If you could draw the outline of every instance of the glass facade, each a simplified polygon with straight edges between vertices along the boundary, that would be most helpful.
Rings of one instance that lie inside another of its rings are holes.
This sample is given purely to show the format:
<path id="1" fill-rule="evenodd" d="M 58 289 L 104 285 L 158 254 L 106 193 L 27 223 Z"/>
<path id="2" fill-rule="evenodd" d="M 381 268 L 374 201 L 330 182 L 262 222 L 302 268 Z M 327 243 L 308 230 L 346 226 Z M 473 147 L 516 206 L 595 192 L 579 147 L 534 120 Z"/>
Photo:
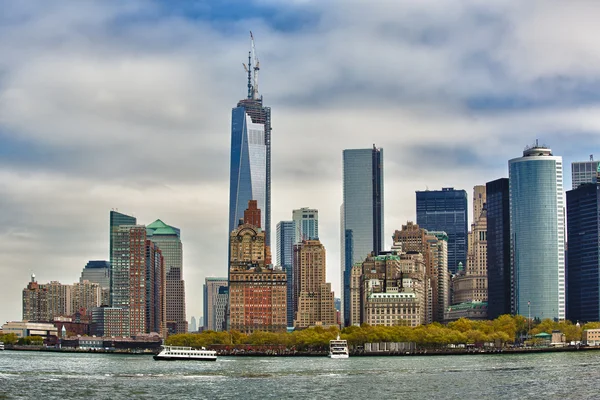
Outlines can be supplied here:
<path id="1" fill-rule="evenodd" d="M 342 297 L 344 325 L 348 325 L 350 318 L 350 276 L 352 265 L 356 262 L 361 262 L 373 252 L 376 256 L 381 252 L 383 244 L 382 240 L 384 232 L 383 219 L 383 200 L 384 196 L 383 183 L 383 149 L 371 148 L 373 149 L 355 149 L 343 151 L 343 202 L 341 215 L 342 261 L 342 280 L 343 284 Z"/>
<path id="2" fill-rule="evenodd" d="M 295 243 L 300 243 L 304 240 L 316 240 L 319 238 L 318 227 L 318 210 L 306 208 L 293 210 L 292 214 L 292 218 L 295 223 L 296 230 L 295 233 Z"/>
<path id="3" fill-rule="evenodd" d="M 293 296 L 294 281 L 293 270 L 293 247 L 296 235 L 296 225 L 294 221 L 282 221 L 277 224 L 276 233 L 277 265 L 281 266 L 287 277 L 287 326 L 289 327 L 293 326 L 294 317 Z"/>
<path id="4" fill-rule="evenodd" d="M 268 245 L 270 244 L 270 108 L 262 107 L 262 100 L 247 99 L 239 102 L 237 107 L 232 110 L 231 143 L 230 188 L 229 232 L 233 231 L 238 225 L 240 219 L 242 219 L 249 200 L 256 200 L 258 207 L 261 211 L 261 228 L 265 231 Z"/>
<path id="5" fill-rule="evenodd" d="M 600 320 L 600 249 L 599 245 L 600 233 L 600 184 L 586 184 L 567 192 L 567 215 L 569 252 L 567 274 L 568 289 L 567 316 L 570 321 L 588 322 Z"/>
<path id="6" fill-rule="evenodd" d="M 597 179 L 598 169 L 600 165 L 600 162 L 596 161 L 587 161 L 583 162 L 574 162 L 571 164 L 572 180 L 572 189 L 576 189 L 581 185 L 585 183 L 596 183 Z"/>
<path id="7" fill-rule="evenodd" d="M 488 287 L 488 319 L 494 319 L 501 315 L 511 313 L 511 289 L 510 266 L 510 243 L 509 178 L 503 178 L 486 183 L 487 232 L 487 265 Z"/>
<path id="8" fill-rule="evenodd" d="M 448 237 L 448 269 L 453 275 L 457 272 L 459 263 L 466 267 L 468 220 L 468 207 L 467 194 L 465 190 L 456 190 L 453 188 L 444 188 L 440 191 L 416 191 L 417 224 L 421 227 L 429 231 L 443 231 L 447 233 Z"/>
<path id="9" fill-rule="evenodd" d="M 565 259 L 564 212 L 562 158 L 553 156 L 550 149 L 536 146 L 525 150 L 523 157 L 509 160 L 510 220 L 512 272 L 514 297 L 513 305 L 515 314 L 537 318 L 565 319 Z"/>
<path id="10" fill-rule="evenodd" d="M 116 211 L 110 211 L 109 228 L 109 258 L 111 266 L 110 283 L 110 304 L 113 304 L 113 296 L 114 290 L 113 275 L 112 271 L 114 263 L 113 255 L 114 251 L 114 239 L 117 230 L 119 226 L 126 225 L 137 225 L 137 220 L 135 217 L 120 213 Z"/>

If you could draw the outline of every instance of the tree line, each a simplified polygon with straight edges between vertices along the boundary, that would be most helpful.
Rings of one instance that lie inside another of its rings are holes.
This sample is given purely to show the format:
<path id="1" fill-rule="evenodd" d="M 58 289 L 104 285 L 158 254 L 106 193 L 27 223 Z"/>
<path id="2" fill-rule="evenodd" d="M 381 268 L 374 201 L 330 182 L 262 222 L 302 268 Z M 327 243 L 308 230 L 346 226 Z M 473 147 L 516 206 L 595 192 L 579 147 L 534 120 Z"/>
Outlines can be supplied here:
<path id="1" fill-rule="evenodd" d="M 569 321 L 537 320 L 528 321 L 524 316 L 503 315 L 494 320 L 477 321 L 464 318 L 446 324 L 434 323 L 415 327 L 401 326 L 371 326 L 366 324 L 344 328 L 340 331 L 337 327 L 324 328 L 318 327 L 294 331 L 290 333 L 257 332 L 247 335 L 235 330 L 224 332 L 206 331 L 199 333 L 176 334 L 168 337 L 166 341 L 167 345 L 192 347 L 197 348 L 213 345 L 249 345 L 253 346 L 276 345 L 300 351 L 323 350 L 328 349 L 329 341 L 336 338 L 338 334 L 353 347 L 361 346 L 366 343 L 387 342 L 414 342 L 421 347 L 439 347 L 451 344 L 474 344 L 490 342 L 506 344 L 515 342 L 528 335 L 533 336 L 541 332 L 552 333 L 553 329 L 564 333 L 567 341 L 580 341 L 583 329 L 600 328 L 600 322 L 592 322 L 580 326 Z"/>

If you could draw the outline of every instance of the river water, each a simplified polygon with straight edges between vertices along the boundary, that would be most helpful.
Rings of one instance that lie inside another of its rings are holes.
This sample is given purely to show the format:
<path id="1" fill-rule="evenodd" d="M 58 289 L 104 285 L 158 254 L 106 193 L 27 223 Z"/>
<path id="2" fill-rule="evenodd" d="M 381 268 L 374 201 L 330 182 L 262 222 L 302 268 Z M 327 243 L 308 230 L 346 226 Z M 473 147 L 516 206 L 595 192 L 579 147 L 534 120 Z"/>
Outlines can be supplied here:
<path id="1" fill-rule="evenodd" d="M 545 399 L 600 399 L 600 352 L 532 354 L 405 357 L 356 357 L 345 360 L 331 360 L 325 357 L 262 358 L 256 357 L 221 357 L 215 362 L 158 362 L 148 356 L 0 351 L 0 399 L 57 399 L 80 398 L 109 399 L 145 398 L 168 399 L 440 399 L 514 399 L 518 398 Z"/>

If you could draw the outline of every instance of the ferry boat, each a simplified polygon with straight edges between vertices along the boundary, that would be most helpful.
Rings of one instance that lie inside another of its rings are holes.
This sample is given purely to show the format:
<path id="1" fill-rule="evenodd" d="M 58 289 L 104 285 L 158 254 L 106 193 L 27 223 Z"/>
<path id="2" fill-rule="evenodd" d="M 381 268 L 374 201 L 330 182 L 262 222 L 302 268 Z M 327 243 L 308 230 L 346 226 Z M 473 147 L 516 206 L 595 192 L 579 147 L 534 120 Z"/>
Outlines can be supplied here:
<path id="1" fill-rule="evenodd" d="M 0 351 L 3 350 L 4 350 L 4 343 L 2 342 L 0 342 Z"/>
<path id="2" fill-rule="evenodd" d="M 162 348 L 159 354 L 153 356 L 154 360 L 165 360 L 169 361 L 180 360 L 209 361 L 217 361 L 217 353 L 213 350 L 206 350 L 205 348 L 199 349 L 194 349 L 190 347 L 172 346 L 161 346 Z"/>
<path id="3" fill-rule="evenodd" d="M 349 352 L 348 347 L 347 340 L 340 340 L 339 334 L 335 340 L 330 340 L 329 353 L 329 358 L 336 359 L 345 358 L 349 358 Z"/>

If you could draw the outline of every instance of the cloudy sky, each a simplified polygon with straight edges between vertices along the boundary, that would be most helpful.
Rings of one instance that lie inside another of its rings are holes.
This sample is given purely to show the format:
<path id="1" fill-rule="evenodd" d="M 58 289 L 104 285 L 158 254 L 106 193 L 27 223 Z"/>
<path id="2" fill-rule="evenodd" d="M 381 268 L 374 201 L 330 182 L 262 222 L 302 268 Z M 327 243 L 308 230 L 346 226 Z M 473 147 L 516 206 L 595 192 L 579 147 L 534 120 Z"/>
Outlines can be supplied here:
<path id="1" fill-rule="evenodd" d="M 507 160 L 521 155 L 523 148 L 537 138 L 565 158 L 565 188 L 570 188 L 570 162 L 585 160 L 599 148 L 600 128 L 600 24 L 600 1 L 418 0 L 357 1 L 351 0 L 94 1 L 0 0 L 0 291 L 0 322 L 21 319 L 21 292 L 33 271 L 39 282 L 75 283 L 88 259 L 108 259 L 108 219 L 111 208 L 134 215 L 145 225 L 159 218 L 182 229 L 188 317 L 201 315 L 202 287 L 205 276 L 225 276 L 227 268 L 228 182 L 231 108 L 246 95 L 245 63 L 252 29 L 261 63 L 260 90 L 273 115 L 272 154 L 272 224 L 291 219 L 291 209 L 307 206 L 319 209 L 321 239 L 328 251 L 328 277 L 339 294 L 339 209 L 342 197 L 341 175 L 342 149 L 384 147 L 385 189 L 385 230 L 388 237 L 406 221 L 415 219 L 415 190 L 457 187 L 471 192 L 473 186 L 507 175 Z"/>

